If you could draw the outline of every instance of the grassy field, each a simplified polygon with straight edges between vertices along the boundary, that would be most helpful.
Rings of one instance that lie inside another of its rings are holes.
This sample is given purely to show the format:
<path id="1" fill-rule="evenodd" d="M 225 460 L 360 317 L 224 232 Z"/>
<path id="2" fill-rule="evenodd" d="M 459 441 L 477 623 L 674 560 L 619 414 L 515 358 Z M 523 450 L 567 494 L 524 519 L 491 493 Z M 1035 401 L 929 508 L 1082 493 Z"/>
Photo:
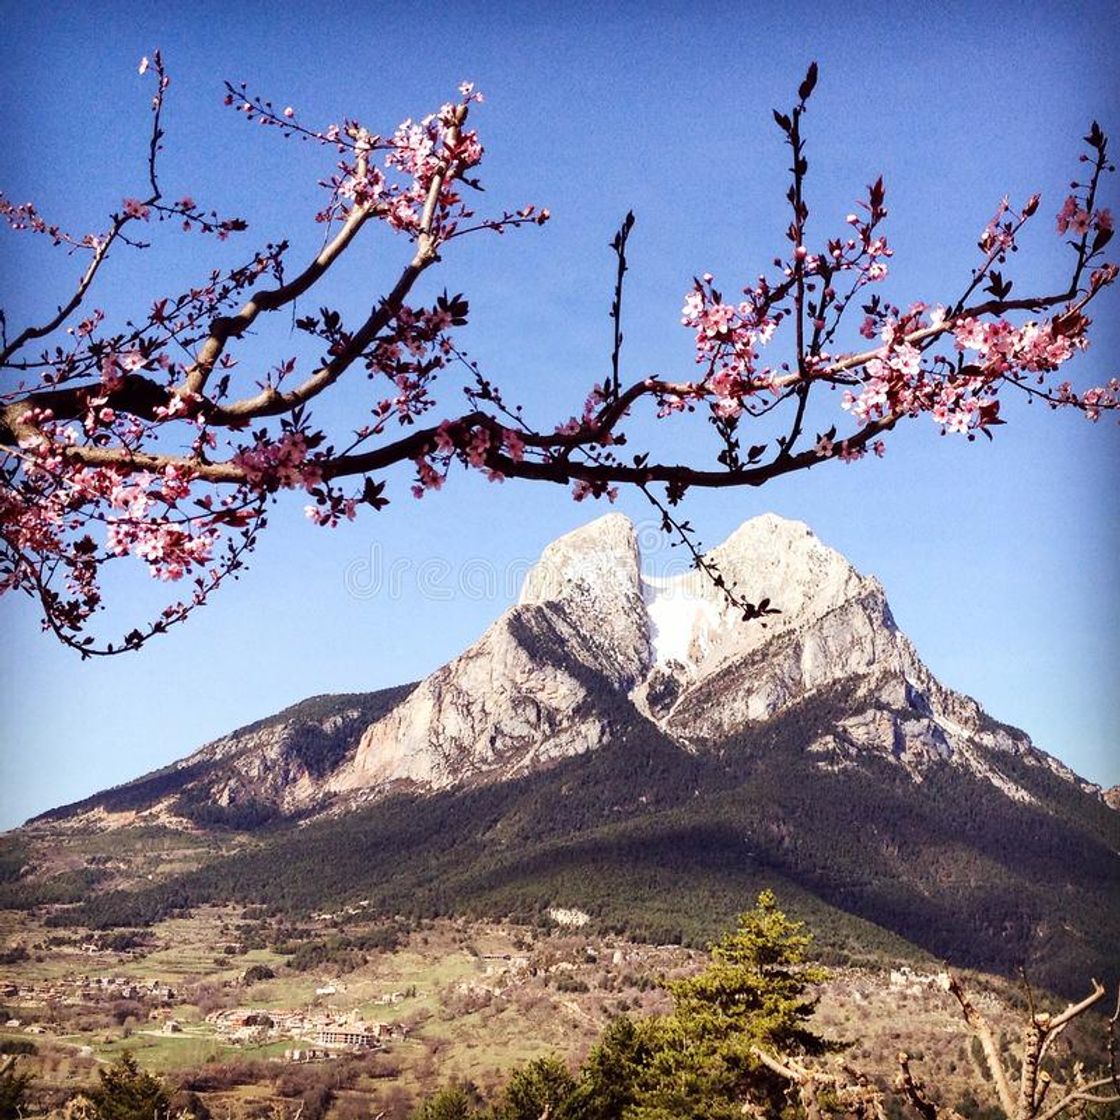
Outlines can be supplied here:
<path id="1" fill-rule="evenodd" d="M 223 1041 L 213 1032 L 191 1032 L 175 1035 L 168 1035 L 158 1031 L 139 1031 L 124 1037 L 90 1043 L 89 1039 L 82 1036 L 60 1036 L 57 1041 L 80 1047 L 89 1046 L 93 1056 L 101 1062 L 113 1062 L 126 1051 L 131 1052 L 142 1066 L 154 1073 L 165 1074 L 214 1062 L 282 1058 L 285 1050 L 294 1044 L 286 1040 L 260 1045 L 235 1045 Z"/>

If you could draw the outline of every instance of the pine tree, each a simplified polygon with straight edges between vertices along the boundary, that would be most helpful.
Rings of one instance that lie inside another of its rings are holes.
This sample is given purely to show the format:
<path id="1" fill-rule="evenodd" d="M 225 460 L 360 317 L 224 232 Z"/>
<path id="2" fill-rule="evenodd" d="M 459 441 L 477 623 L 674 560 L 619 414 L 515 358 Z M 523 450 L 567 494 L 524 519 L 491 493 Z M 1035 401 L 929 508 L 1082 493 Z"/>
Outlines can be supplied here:
<path id="1" fill-rule="evenodd" d="M 98 1120 L 159 1120 L 168 1114 L 170 1107 L 170 1095 L 161 1080 L 141 1069 L 130 1051 L 125 1051 L 109 1069 L 99 1069 L 100 1086 L 90 1094 L 97 1111 Z"/>
<path id="2" fill-rule="evenodd" d="M 477 1093 L 471 1092 L 463 1085 L 449 1085 L 440 1090 L 417 1107 L 412 1114 L 412 1120 L 467 1120 L 476 1114 Z"/>
<path id="3" fill-rule="evenodd" d="M 644 1026 L 624 1015 L 614 1019 L 607 1027 L 580 1070 L 578 1086 L 570 1109 L 573 1120 L 619 1120 L 628 1108 L 636 1103 L 642 1079 L 643 1070 L 653 1055 L 648 1041 L 650 1033 Z"/>
<path id="4" fill-rule="evenodd" d="M 532 1060 L 513 1074 L 505 1089 L 501 1100 L 492 1113 L 496 1120 L 568 1120 L 577 1086 L 575 1080 L 562 1059 L 555 1057 L 544 1057 Z"/>
<path id="5" fill-rule="evenodd" d="M 754 1102 L 777 1116 L 785 1100 L 786 1083 L 761 1065 L 757 1050 L 787 1055 L 820 1053 L 826 1045 L 805 1026 L 815 1004 L 807 989 L 825 979 L 825 970 L 805 962 L 811 940 L 801 923 L 789 919 L 779 908 L 771 891 L 760 894 L 756 907 L 740 917 L 738 928 L 712 947 L 712 963 L 698 975 L 665 984 L 674 1001 L 673 1014 L 643 1023 L 651 1058 L 641 1076 L 635 1103 L 624 1111 L 625 1120 L 742 1120 L 744 1103 Z"/>

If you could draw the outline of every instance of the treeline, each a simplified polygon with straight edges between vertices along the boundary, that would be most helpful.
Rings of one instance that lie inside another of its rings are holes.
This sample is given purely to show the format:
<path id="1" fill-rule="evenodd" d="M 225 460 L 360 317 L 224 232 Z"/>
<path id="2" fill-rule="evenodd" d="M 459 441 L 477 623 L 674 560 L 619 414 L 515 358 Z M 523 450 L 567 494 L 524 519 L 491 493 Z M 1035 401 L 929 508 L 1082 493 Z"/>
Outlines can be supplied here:
<path id="1" fill-rule="evenodd" d="M 89 897 L 95 886 L 110 877 L 111 873 L 104 868 L 94 867 L 85 867 L 64 872 L 46 879 L 16 879 L 0 882 L 0 909 L 28 909 L 34 906 L 69 904 L 77 903 Z"/>
<path id="2" fill-rule="evenodd" d="M 301 937 L 290 941 L 275 943 L 271 947 L 274 952 L 287 957 L 287 963 L 293 970 L 303 972 L 329 965 L 338 973 L 352 971 L 368 962 L 369 954 L 390 952 L 399 947 L 407 937 L 408 927 L 405 923 L 393 922 L 354 934 L 337 933 L 328 937 L 307 939 Z"/>

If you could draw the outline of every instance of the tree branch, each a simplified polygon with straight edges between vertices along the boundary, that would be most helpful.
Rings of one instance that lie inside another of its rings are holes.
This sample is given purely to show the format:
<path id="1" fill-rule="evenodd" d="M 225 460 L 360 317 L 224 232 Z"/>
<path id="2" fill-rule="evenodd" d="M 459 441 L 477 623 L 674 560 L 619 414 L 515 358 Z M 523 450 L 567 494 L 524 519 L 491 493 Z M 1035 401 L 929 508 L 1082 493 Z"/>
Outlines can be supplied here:
<path id="1" fill-rule="evenodd" d="M 351 243 L 372 214 L 370 205 L 360 204 L 353 207 L 339 231 L 301 273 L 290 282 L 271 289 L 254 292 L 235 315 L 218 318 L 211 326 L 210 334 L 195 360 L 187 370 L 182 385 L 172 392 L 200 395 L 204 392 L 209 376 L 231 338 L 239 338 L 255 321 L 261 312 L 277 310 L 292 302 L 311 288 L 326 272 Z"/>
<path id="2" fill-rule="evenodd" d="M 309 401 L 338 380 L 396 314 L 419 276 L 438 259 L 438 239 L 433 232 L 433 222 L 440 195 L 446 182 L 457 174 L 454 154 L 468 110 L 465 104 L 455 108 L 455 120 L 445 139 L 446 157 L 430 183 L 419 225 L 416 253 L 401 273 L 392 291 L 371 313 L 338 354 L 293 390 L 284 394 L 270 387 L 255 396 L 208 410 L 208 419 L 213 424 L 226 425 L 260 417 L 279 415 Z"/>
<path id="3" fill-rule="evenodd" d="M 979 1040 L 995 1085 L 1000 1104 L 1008 1118 L 1016 1116 L 1016 1101 L 1012 1091 L 988 1022 L 977 1010 L 963 990 L 956 976 L 950 973 L 950 990 L 958 1002 L 966 1021 Z"/>

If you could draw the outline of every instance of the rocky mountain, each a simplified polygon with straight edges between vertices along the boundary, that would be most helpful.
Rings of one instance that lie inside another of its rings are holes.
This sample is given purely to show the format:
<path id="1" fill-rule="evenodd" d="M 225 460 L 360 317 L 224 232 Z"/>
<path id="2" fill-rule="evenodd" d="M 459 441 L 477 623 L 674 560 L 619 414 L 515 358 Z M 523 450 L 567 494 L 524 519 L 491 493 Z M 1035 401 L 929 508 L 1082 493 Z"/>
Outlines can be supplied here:
<path id="1" fill-rule="evenodd" d="M 130 922 L 218 896 L 310 909 L 362 896 L 393 912 L 532 911 L 544 905 L 579 905 L 613 925 L 652 936 L 704 936 L 719 913 L 733 914 L 756 886 L 780 883 L 806 907 L 825 906 L 832 922 L 863 921 L 857 941 L 873 928 L 962 963 L 1008 970 L 1026 962 L 1061 985 L 1114 964 L 1109 947 L 1120 940 L 1120 816 L 1111 798 L 933 676 L 894 621 L 882 586 L 818 540 L 804 524 L 768 515 L 748 521 L 708 556 L 727 581 L 754 601 L 766 594 L 780 613 L 747 623 L 710 579 L 694 572 L 662 577 L 643 576 L 637 534 L 627 518 L 611 513 L 546 547 L 514 604 L 466 651 L 417 684 L 370 694 L 314 698 L 208 745 L 179 764 L 30 821 L 25 840 L 138 826 L 257 836 L 248 848 L 150 888 L 103 893 L 57 921 Z M 33 902 L 25 882 L 8 893 Z M 110 876 L 99 888 L 135 885 Z"/>
<path id="2" fill-rule="evenodd" d="M 944 687 L 932 676 L 894 620 L 881 585 L 817 539 L 806 525 L 767 514 L 747 522 L 708 556 L 732 586 L 764 590 L 780 611 L 765 622 L 745 622 L 709 577 L 695 571 L 664 578 L 643 576 L 635 528 L 624 515 L 609 514 L 551 543 L 527 577 L 520 598 L 469 649 L 418 684 L 369 695 L 315 698 L 210 744 L 171 768 L 48 814 L 50 820 L 128 824 L 139 814 L 164 819 L 266 818 L 336 809 L 410 789 L 432 791 L 516 777 L 610 742 L 613 705 L 626 703 L 687 751 L 702 750 L 842 683 L 854 686 L 850 712 L 808 746 L 822 768 L 856 767 L 870 755 L 887 759 L 920 783 L 931 767 L 954 766 L 991 783 L 1007 797 L 1028 802 L 1035 796 L 999 764 L 1009 756 L 1048 770 L 1094 797 L 1100 791 L 1033 746 L 1026 734 L 993 721 L 972 699 Z"/>

